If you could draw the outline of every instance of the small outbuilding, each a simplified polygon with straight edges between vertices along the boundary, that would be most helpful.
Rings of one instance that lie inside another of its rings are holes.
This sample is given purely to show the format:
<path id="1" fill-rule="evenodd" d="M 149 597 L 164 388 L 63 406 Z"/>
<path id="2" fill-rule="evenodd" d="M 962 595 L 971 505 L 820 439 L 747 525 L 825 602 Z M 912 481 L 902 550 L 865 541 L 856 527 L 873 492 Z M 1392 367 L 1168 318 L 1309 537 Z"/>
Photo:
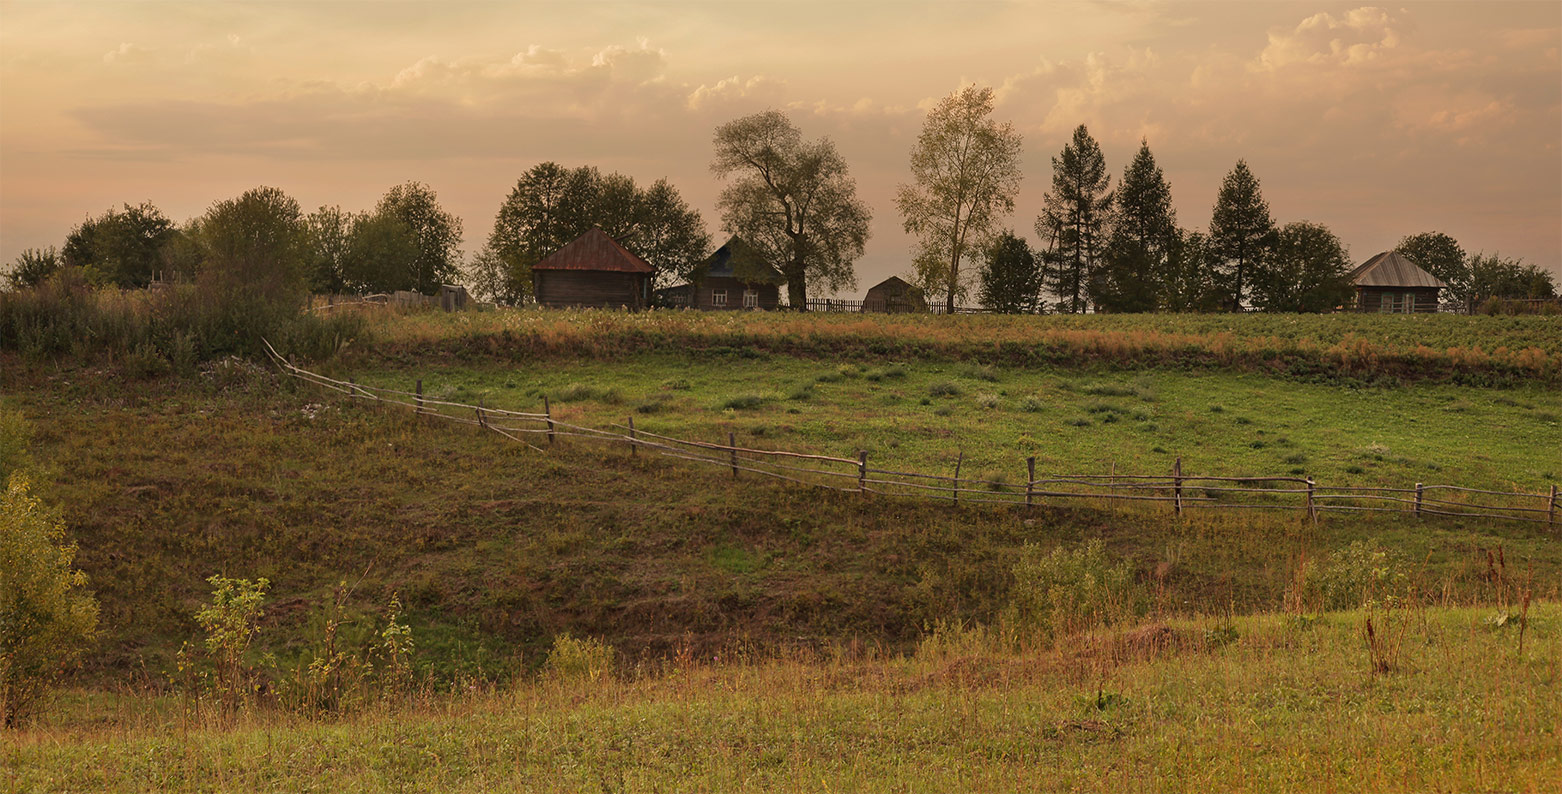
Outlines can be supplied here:
<path id="1" fill-rule="evenodd" d="M 1356 289 L 1355 308 L 1358 312 L 1415 313 L 1437 312 L 1439 304 L 1439 292 L 1448 285 L 1396 252 L 1388 251 L 1375 255 L 1351 272 L 1349 277 Z"/>
<path id="2" fill-rule="evenodd" d="M 749 309 L 772 310 L 779 308 L 779 289 L 786 278 L 756 249 L 737 236 L 733 237 L 692 270 L 688 283 L 658 291 L 658 296 L 666 306 L 707 310 Z"/>
<path id="3" fill-rule="evenodd" d="M 589 307 L 643 309 L 649 305 L 651 280 L 655 270 L 649 263 L 627 250 L 598 227 L 593 228 L 533 266 L 534 294 L 539 305 L 547 307 Z"/>
<path id="4" fill-rule="evenodd" d="M 922 290 L 898 277 L 891 276 L 868 290 L 862 305 L 862 312 L 897 313 L 927 313 L 929 308 Z"/>

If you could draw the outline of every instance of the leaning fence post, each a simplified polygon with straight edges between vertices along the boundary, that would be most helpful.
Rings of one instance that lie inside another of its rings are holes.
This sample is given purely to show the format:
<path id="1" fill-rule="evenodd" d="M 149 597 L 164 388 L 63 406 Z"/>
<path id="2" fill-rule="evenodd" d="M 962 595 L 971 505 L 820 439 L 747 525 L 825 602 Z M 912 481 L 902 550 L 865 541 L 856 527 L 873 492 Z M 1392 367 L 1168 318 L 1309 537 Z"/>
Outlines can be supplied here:
<path id="1" fill-rule="evenodd" d="M 474 408 L 479 426 L 485 429 L 488 427 L 482 404 L 482 400 L 480 397 L 478 405 Z"/>
<path id="2" fill-rule="evenodd" d="M 1035 475 L 1035 456 L 1030 456 L 1027 460 L 1027 472 L 1026 505 L 1029 507 L 1033 506 Z"/>
<path id="3" fill-rule="evenodd" d="M 548 439 L 550 444 L 554 443 L 555 437 L 555 428 L 553 420 L 551 418 L 551 409 L 549 401 L 546 395 L 543 396 L 544 406 L 544 414 L 546 423 L 548 427 Z"/>
<path id="4" fill-rule="evenodd" d="M 1182 478 L 1181 459 L 1179 455 L 1174 461 L 1173 473 L 1174 485 L 1174 510 L 1176 515 L 1180 517 L 1182 510 Z"/>
<path id="5" fill-rule="evenodd" d="M 1306 479 L 1307 487 L 1307 501 L 1306 506 L 1308 518 L 1315 523 L 1317 519 L 1315 503 L 1315 479 L 1309 475 Z"/>
<path id="6" fill-rule="evenodd" d="M 861 494 L 866 491 L 866 472 L 868 453 L 866 450 L 860 450 L 858 462 L 858 482 L 859 486 L 858 490 Z"/>
<path id="7" fill-rule="evenodd" d="M 955 470 L 954 480 L 952 492 L 952 497 L 955 504 L 958 504 L 960 480 L 960 473 L 963 462 L 963 449 L 958 454 Z"/>
<path id="8" fill-rule="evenodd" d="M 358 389 L 355 378 L 349 378 L 349 396 L 355 398 L 358 396 Z"/>
<path id="9" fill-rule="evenodd" d="M 729 444 L 728 444 L 731 468 L 733 476 L 736 478 L 739 472 L 738 465 L 737 452 L 735 444 L 735 434 L 729 431 Z"/>
<path id="10" fill-rule="evenodd" d="M 633 418 L 631 415 L 628 419 L 629 436 L 631 443 L 631 455 L 636 457 L 638 445 L 636 438 L 636 432 Z"/>
<path id="11" fill-rule="evenodd" d="M 424 411 L 423 388 L 423 382 L 421 378 L 416 380 L 416 402 L 417 406 L 415 415 L 421 415 Z"/>
<path id="12" fill-rule="evenodd" d="M 1415 491 L 1414 512 L 1417 517 L 1421 516 L 1423 496 L 1423 483 L 1417 482 L 1415 486 Z"/>

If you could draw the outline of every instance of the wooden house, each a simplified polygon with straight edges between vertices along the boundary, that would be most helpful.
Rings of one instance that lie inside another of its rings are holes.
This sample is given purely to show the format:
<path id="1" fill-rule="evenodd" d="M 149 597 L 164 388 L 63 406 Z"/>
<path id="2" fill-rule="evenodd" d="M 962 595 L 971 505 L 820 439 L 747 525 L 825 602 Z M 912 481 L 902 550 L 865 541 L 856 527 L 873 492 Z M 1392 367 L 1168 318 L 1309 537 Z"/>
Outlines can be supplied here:
<path id="1" fill-rule="evenodd" d="M 1439 292 L 1446 284 L 1395 251 L 1378 253 L 1351 272 L 1349 277 L 1356 289 L 1355 310 L 1361 312 L 1409 313 L 1437 312 L 1439 304 Z"/>
<path id="2" fill-rule="evenodd" d="M 868 290 L 862 305 L 862 312 L 899 313 L 927 313 L 929 308 L 922 290 L 895 276 L 891 276 Z"/>
<path id="3" fill-rule="evenodd" d="M 539 305 L 547 307 L 592 307 L 642 309 L 649 305 L 651 281 L 654 271 L 651 265 L 627 250 L 598 227 L 593 228 L 533 266 L 534 293 Z"/>
<path id="4" fill-rule="evenodd" d="M 780 286 L 785 283 L 785 277 L 765 259 L 759 251 L 735 235 L 692 270 L 688 283 L 660 290 L 656 293 L 664 306 L 706 310 L 751 309 L 776 310 L 780 302 Z"/>

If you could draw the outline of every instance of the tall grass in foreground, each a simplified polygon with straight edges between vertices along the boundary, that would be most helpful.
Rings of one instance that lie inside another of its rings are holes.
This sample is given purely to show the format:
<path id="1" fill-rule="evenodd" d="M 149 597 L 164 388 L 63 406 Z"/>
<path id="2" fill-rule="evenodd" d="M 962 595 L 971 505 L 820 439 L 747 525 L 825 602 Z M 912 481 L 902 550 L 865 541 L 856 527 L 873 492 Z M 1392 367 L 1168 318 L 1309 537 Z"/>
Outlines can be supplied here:
<path id="1" fill-rule="evenodd" d="M 1562 656 L 1556 603 L 1531 609 L 1529 639 L 1520 651 L 1517 626 L 1498 623 L 1489 609 L 1424 609 L 1408 616 L 1396 671 L 1377 674 L 1360 634 L 1362 612 L 1328 613 L 1303 622 L 1289 615 L 1183 621 L 1074 635 L 1051 650 L 1013 652 L 972 635 L 901 657 L 841 646 L 836 654 L 699 663 L 687 660 L 607 677 L 545 675 L 507 688 L 412 699 L 335 721 L 316 722 L 276 713 L 255 713 L 223 725 L 170 723 L 165 700 L 81 692 L 66 715 L 16 735 L 3 752 L 8 785 L 17 790 L 277 790 L 306 791 L 485 790 L 520 787 L 542 790 L 1058 790 L 1268 791 L 1298 787 L 1336 791 L 1465 790 L 1551 790 L 1562 776 L 1556 726 L 1562 719 Z"/>

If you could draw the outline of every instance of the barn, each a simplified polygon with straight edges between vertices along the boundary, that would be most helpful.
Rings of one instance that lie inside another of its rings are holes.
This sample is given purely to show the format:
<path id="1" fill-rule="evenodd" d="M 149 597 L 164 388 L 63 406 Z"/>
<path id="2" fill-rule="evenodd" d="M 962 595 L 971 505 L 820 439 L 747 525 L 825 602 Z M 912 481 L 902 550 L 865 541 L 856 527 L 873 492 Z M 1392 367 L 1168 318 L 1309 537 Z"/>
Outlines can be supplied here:
<path id="1" fill-rule="evenodd" d="M 1388 251 L 1375 255 L 1351 272 L 1349 277 L 1356 289 L 1355 309 L 1359 312 L 1414 313 L 1437 312 L 1439 304 L 1439 292 L 1446 284 L 1396 252 Z"/>
<path id="2" fill-rule="evenodd" d="M 651 265 L 627 250 L 598 227 L 593 228 L 532 267 L 534 291 L 538 304 L 547 307 L 592 307 L 642 309 L 649 305 L 651 281 L 654 271 Z"/>
<path id="3" fill-rule="evenodd" d="M 779 288 L 786 278 L 766 260 L 760 252 L 737 236 L 733 237 L 692 270 L 688 283 L 658 291 L 658 295 L 666 306 L 706 310 L 751 309 L 773 310 L 779 307 Z"/>
<path id="4" fill-rule="evenodd" d="M 921 290 L 896 276 L 891 276 L 868 290 L 863 302 L 862 311 L 867 312 L 894 313 L 925 313 L 930 310 Z"/>

